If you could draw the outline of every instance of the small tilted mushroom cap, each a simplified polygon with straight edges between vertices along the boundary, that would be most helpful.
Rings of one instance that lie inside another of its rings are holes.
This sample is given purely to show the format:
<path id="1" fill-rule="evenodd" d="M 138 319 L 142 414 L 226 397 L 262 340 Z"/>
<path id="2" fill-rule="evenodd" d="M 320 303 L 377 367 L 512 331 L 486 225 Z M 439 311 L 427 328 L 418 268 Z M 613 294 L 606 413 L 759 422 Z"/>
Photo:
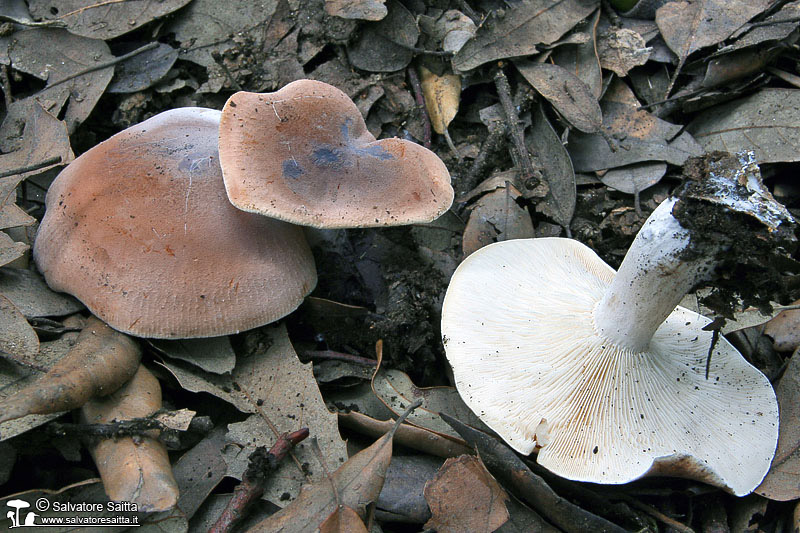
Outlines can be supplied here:
<path id="1" fill-rule="evenodd" d="M 470 255 L 456 270 L 444 299 L 442 329 L 445 347 L 461 397 L 480 418 L 518 452 L 528 455 L 539 446 L 538 463 L 567 479 L 611 484 L 628 482 L 647 474 L 677 475 L 705 481 L 741 495 L 752 491 L 768 471 L 777 438 L 777 403 L 768 379 L 751 365 L 721 336 L 712 354 L 709 380 L 705 380 L 705 365 L 713 333 L 701 330 L 711 320 L 678 306 L 658 328 L 645 352 L 621 348 L 599 336 L 591 315 L 616 273 L 589 248 L 575 240 L 556 238 L 509 240 L 487 246 Z"/>
<path id="2" fill-rule="evenodd" d="M 229 198 L 238 208 L 298 224 L 322 228 L 388 226 L 432 221 L 448 210 L 452 203 L 454 194 L 446 167 L 434 153 L 412 142 L 393 138 L 376 141 L 369 132 L 358 109 L 346 94 L 330 85 L 312 80 L 298 80 L 273 93 L 263 94 L 240 92 L 230 97 L 223 110 L 220 126 L 220 157 Z"/>
<path id="3" fill-rule="evenodd" d="M 190 338 L 230 334 L 272 322 L 294 310 L 317 283 L 313 259 L 301 228 L 236 209 L 227 200 L 218 160 L 217 142 L 219 111 L 197 108 L 169 110 L 117 134 L 83 154 L 59 174 L 46 195 L 46 213 L 34 244 L 34 258 L 50 287 L 71 294 L 81 300 L 93 313 L 117 330 L 137 336 L 160 338 Z"/>

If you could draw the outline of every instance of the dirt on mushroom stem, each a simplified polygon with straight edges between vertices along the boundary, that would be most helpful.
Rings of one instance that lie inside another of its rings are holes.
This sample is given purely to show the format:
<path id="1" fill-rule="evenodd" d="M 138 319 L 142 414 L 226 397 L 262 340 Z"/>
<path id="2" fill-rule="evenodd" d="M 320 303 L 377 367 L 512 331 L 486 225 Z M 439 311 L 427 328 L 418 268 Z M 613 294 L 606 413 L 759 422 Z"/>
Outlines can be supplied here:
<path id="1" fill-rule="evenodd" d="M 676 205 L 673 214 L 683 227 L 691 232 L 691 245 L 684 253 L 693 256 L 707 255 L 708 250 L 719 250 L 720 241 L 725 243 L 725 249 L 717 254 L 718 263 L 711 277 L 699 285 L 712 287 L 712 293 L 700 301 L 720 316 L 732 319 L 737 308 L 755 307 L 768 315 L 772 309 L 770 302 L 788 303 L 800 297 L 800 287 L 792 286 L 793 274 L 800 272 L 800 264 L 792 258 L 797 248 L 797 225 L 782 224 L 777 230 L 771 231 L 751 216 L 728 209 L 702 199 L 704 183 L 711 172 L 710 164 L 735 169 L 742 166 L 737 156 L 724 152 L 713 152 L 701 157 L 689 159 L 684 167 L 682 184 L 677 196 L 681 199 Z"/>

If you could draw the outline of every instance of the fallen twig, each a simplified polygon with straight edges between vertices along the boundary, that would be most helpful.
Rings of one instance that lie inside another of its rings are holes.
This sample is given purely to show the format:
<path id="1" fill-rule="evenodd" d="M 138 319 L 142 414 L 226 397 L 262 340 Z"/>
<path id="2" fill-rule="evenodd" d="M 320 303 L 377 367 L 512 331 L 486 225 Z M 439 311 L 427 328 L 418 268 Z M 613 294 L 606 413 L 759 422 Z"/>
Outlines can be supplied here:
<path id="1" fill-rule="evenodd" d="M 431 147 L 431 140 L 432 136 L 431 129 L 431 123 L 425 103 L 424 96 L 419 78 L 415 69 L 413 66 L 408 66 L 407 71 L 410 84 L 414 94 L 415 102 L 421 113 L 423 118 L 423 147 L 430 149 Z"/>
<path id="2" fill-rule="evenodd" d="M 270 471 L 275 470 L 280 462 L 294 446 L 306 438 L 310 434 L 307 427 L 294 432 L 282 434 L 268 452 L 265 447 L 258 447 L 250 456 L 250 463 L 242 478 L 242 482 L 235 488 L 233 496 L 215 524 L 210 528 L 209 533 L 226 533 L 233 530 L 234 526 L 244 517 L 248 506 L 263 495 L 266 481 Z"/>
<path id="3" fill-rule="evenodd" d="M 530 180 L 534 181 L 534 187 L 540 183 L 539 175 L 534 166 L 524 140 L 524 136 L 511 94 L 510 86 L 507 78 L 503 71 L 503 63 L 501 62 L 494 79 L 501 105 L 504 111 L 508 124 L 508 131 L 512 144 L 511 154 L 515 164 L 519 168 L 522 180 L 525 184 Z"/>

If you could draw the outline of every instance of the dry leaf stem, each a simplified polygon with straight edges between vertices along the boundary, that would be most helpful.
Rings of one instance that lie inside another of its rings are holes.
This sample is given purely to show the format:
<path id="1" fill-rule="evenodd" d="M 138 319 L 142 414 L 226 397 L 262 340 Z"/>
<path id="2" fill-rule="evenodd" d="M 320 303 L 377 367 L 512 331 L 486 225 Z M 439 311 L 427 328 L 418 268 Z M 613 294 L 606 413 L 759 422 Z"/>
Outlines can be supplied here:
<path id="1" fill-rule="evenodd" d="M 519 168 L 522 178 L 522 183 L 527 183 L 531 180 L 535 181 L 534 187 L 539 184 L 539 173 L 536 171 L 525 143 L 523 131 L 512 99 L 510 86 L 507 78 L 503 70 L 503 63 L 501 62 L 494 78 L 495 85 L 497 89 L 499 99 L 508 123 L 508 133 L 511 140 L 513 149 L 510 152 L 515 165 Z"/>
<path id="2" fill-rule="evenodd" d="M 225 533 L 233 530 L 234 526 L 245 516 L 248 506 L 262 496 L 269 471 L 275 470 L 280 462 L 294 446 L 309 436 L 309 428 L 303 428 L 291 433 L 283 433 L 269 451 L 264 454 L 264 447 L 257 448 L 250 457 L 250 463 L 242 478 L 242 482 L 237 486 L 231 499 L 216 522 L 209 531 L 209 533 Z"/>

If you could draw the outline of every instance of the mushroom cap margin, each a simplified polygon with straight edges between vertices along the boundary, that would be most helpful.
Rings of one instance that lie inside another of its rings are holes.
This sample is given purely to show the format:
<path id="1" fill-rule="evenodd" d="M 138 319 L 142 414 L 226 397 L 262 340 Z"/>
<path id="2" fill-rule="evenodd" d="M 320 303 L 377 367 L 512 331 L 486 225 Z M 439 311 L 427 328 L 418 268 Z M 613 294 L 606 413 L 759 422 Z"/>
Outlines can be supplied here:
<path id="1" fill-rule="evenodd" d="M 269 323 L 293 311 L 316 284 L 316 272 L 312 254 L 299 227 L 238 210 L 228 202 L 218 161 L 217 138 L 220 111 L 200 108 L 181 108 L 164 112 L 115 135 L 80 156 L 60 173 L 47 193 L 45 214 L 34 245 L 34 259 L 52 289 L 73 294 L 111 327 L 132 335 L 156 338 L 191 338 L 231 334 Z"/>
<path id="2" fill-rule="evenodd" d="M 230 97 L 223 109 L 220 127 L 220 157 L 229 198 L 238 208 L 297 224 L 321 228 L 376 227 L 428 222 L 436 219 L 450 208 L 454 197 L 447 168 L 433 152 L 412 142 L 395 138 L 377 140 L 370 134 L 358 109 L 346 94 L 329 84 L 312 80 L 297 80 L 273 93 L 238 92 Z"/>
<path id="3" fill-rule="evenodd" d="M 614 277 L 614 271 L 585 245 L 569 239 L 545 238 L 506 241 L 489 245 L 469 256 L 455 271 L 443 303 L 442 332 L 458 390 L 469 407 L 519 453 L 529 454 L 537 447 L 535 429 L 545 419 L 550 439 L 538 454 L 538 463 L 564 478 L 600 483 L 626 483 L 649 473 L 689 477 L 720 486 L 739 496 L 753 491 L 767 473 L 777 444 L 778 412 L 774 391 L 767 378 L 745 360 L 724 338 L 720 338 L 712 356 L 709 380 L 705 380 L 705 363 L 712 334 L 701 330 L 710 320 L 679 306 L 658 329 L 647 352 L 637 353 L 617 349 L 597 335 L 592 318 L 593 309 Z"/>

